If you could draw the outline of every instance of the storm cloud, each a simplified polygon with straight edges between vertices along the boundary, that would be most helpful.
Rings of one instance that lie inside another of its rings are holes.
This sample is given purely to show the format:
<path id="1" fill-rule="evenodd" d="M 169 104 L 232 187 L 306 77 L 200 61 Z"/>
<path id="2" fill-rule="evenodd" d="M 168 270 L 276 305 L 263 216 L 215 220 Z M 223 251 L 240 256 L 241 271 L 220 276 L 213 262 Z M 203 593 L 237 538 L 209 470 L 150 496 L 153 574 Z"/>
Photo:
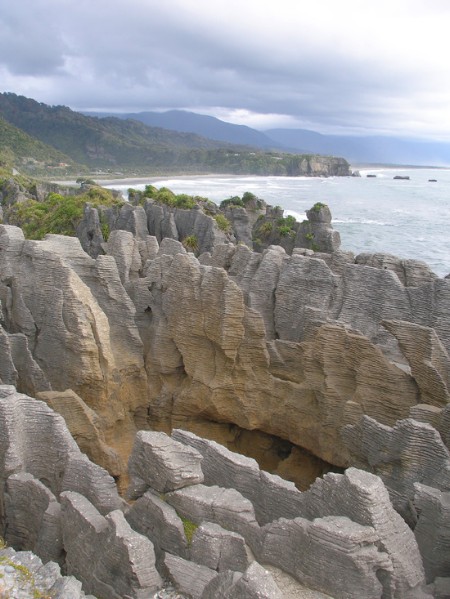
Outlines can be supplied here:
<path id="1" fill-rule="evenodd" d="M 2 7 L 0 15 L 0 77 L 2 91 L 12 91 L 52 105 L 63 104 L 77 110 L 133 111 L 184 108 L 262 129 L 276 126 L 303 127 L 326 133 L 385 133 L 450 140 L 450 69 L 448 65 L 450 50 L 450 4 L 445 0 L 402 0 L 367 3 L 351 0 L 321 0 L 304 2 L 300 0 L 207 0 L 114 0 L 21 0 Z"/>

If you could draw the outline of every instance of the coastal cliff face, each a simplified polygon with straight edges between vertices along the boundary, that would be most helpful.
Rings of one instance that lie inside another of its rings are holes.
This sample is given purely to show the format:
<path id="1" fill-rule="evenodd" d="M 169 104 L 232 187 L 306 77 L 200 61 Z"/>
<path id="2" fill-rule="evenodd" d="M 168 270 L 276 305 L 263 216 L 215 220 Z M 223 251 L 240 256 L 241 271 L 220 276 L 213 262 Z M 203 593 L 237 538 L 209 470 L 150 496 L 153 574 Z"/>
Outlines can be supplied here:
<path id="1" fill-rule="evenodd" d="M 83 451 L 117 478 L 123 490 L 127 480 L 126 464 L 138 429 L 187 429 L 257 458 L 264 467 L 294 480 L 304 490 L 323 472 L 355 466 L 381 476 L 395 507 L 414 529 L 424 560 L 427 583 L 450 575 L 441 551 L 449 539 L 441 526 L 450 489 L 448 415 L 450 379 L 450 279 L 440 279 L 422 263 L 382 254 L 354 256 L 349 252 L 296 248 L 289 256 L 281 246 L 270 246 L 259 254 L 224 237 L 208 238 L 197 257 L 178 240 L 188 217 L 162 210 L 157 233 L 153 208 L 128 206 L 115 212 L 116 225 L 96 259 L 84 252 L 78 239 L 52 235 L 41 241 L 27 241 L 18 227 L 0 225 L 1 381 L 45 402 L 63 416 Z M 320 531 L 302 522 L 297 543 L 326 534 L 338 534 L 335 521 Z M 380 590 L 370 574 L 370 596 L 406 597 L 417 581 L 397 591 Z M 269 550 L 261 550 L 266 561 L 284 533 L 276 528 L 267 533 Z M 321 232 L 332 228 L 322 212 L 316 211 Z M 323 510 L 316 514 L 348 518 L 348 512 Z M 78 510 L 76 498 L 65 498 L 67 513 Z M 99 223 L 98 212 L 89 210 L 90 223 Z M 365 539 L 368 531 L 355 528 L 355 538 Z M 286 568 L 292 576 L 299 574 L 295 562 Z M 162 222 L 174 225 L 167 237 Z M 374 526 L 364 517 L 357 526 Z M 322 493 L 320 481 L 310 497 Z M 193 228 L 201 217 L 194 210 Z M 316 518 L 307 507 L 308 521 Z M 326 480 L 340 481 L 336 473 Z M 302 573 L 303 581 L 313 574 Z"/>

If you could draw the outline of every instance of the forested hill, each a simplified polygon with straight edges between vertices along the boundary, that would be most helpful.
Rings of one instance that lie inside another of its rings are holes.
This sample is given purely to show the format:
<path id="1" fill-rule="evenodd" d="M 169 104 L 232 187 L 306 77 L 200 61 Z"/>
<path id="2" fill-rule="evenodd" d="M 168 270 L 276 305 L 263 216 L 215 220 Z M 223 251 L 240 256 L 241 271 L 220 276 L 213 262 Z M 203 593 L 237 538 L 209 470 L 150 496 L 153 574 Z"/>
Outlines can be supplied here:
<path id="1" fill-rule="evenodd" d="M 0 115 L 0 154 L 4 160 L 26 162 L 39 162 L 44 161 L 49 164 L 57 165 L 60 163 L 72 163 L 72 161 L 67 155 L 29 135 L 22 130 L 7 122 Z"/>
<path id="2" fill-rule="evenodd" d="M 233 145 L 211 140 L 194 134 L 171 131 L 156 127 L 150 127 L 138 121 L 113 118 L 98 118 L 84 115 L 63 106 L 51 106 L 11 93 L 2 93 L 0 97 L 0 117 L 34 138 L 67 156 L 69 160 L 94 170 L 104 170 L 153 173 L 200 172 L 272 175 L 300 175 L 305 174 L 344 175 L 349 174 L 349 165 L 345 160 L 336 158 L 318 159 L 311 156 L 266 152 L 245 146 Z"/>

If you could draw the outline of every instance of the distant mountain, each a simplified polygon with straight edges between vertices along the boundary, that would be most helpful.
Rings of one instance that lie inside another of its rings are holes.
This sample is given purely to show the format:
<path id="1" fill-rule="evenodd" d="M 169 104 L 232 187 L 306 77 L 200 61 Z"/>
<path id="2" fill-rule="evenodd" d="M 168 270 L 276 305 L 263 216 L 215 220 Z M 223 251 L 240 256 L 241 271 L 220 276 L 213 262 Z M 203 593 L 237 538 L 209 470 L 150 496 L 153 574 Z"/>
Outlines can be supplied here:
<path id="1" fill-rule="evenodd" d="M 102 117 L 114 117 L 124 119 L 133 119 L 153 127 L 159 127 L 174 131 L 192 133 L 214 140 L 235 144 L 252 146 L 262 149 L 280 149 L 280 145 L 263 133 L 249 127 L 228 123 L 214 117 L 181 110 L 172 110 L 164 112 L 143 112 L 122 114 L 118 113 L 82 112 L 86 115 Z"/>
<path id="2" fill-rule="evenodd" d="M 94 112 L 82 113 L 90 116 L 109 117 L 124 119 L 132 119 L 153 127 L 161 127 L 169 130 L 196 134 L 211 139 L 229 143 L 247 145 L 266 150 L 276 150 L 286 152 L 342 156 L 353 163 L 360 164 L 365 163 L 388 164 L 425 165 L 441 166 L 450 165 L 450 144 L 435 142 L 384 136 L 348 136 L 324 135 L 310 130 L 300 129 L 270 129 L 262 132 L 249 127 L 228 123 L 214 117 L 181 110 L 171 110 L 164 112 L 155 112 L 147 111 L 127 114 Z"/>
<path id="3" fill-rule="evenodd" d="M 299 152 L 310 152 L 328 155 L 337 155 L 342 156 L 354 164 L 368 163 L 443 166 L 450 165 L 450 143 L 427 141 L 384 136 L 347 136 L 325 135 L 309 130 L 299 129 L 271 129 L 265 131 L 267 136 L 292 151 Z"/>
<path id="4" fill-rule="evenodd" d="M 219 173 L 273 175 L 301 175 L 305 174 L 338 175 L 349 175 L 349 164 L 344 160 L 339 158 L 311 159 L 313 157 L 275 151 L 270 152 L 247 146 L 227 143 L 202 137 L 195 134 L 148 126 L 136 120 L 111 117 L 101 118 L 84 115 L 63 106 L 51 106 L 11 93 L 2 93 L 0 97 L 0 117 L 27 134 L 63 153 L 85 168 L 118 172 L 154 174 L 183 173 Z"/>

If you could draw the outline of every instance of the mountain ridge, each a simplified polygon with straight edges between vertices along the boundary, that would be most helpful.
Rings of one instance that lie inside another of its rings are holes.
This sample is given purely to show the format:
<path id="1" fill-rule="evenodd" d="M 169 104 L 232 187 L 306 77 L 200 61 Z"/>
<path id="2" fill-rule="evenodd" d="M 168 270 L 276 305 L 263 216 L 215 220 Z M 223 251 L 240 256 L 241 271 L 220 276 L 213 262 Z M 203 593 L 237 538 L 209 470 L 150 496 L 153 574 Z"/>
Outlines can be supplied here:
<path id="1" fill-rule="evenodd" d="M 323 134 L 309 129 L 275 128 L 260 130 L 245 126 L 226 122 L 214 117 L 183 110 L 172 110 L 163 112 L 144 111 L 131 113 L 103 112 L 86 112 L 82 114 L 101 117 L 112 116 L 120 119 L 131 118 L 142 122 L 176 131 L 190 132 L 229 143 L 252 144 L 261 149 L 275 149 L 279 151 L 295 153 L 315 153 L 323 155 L 338 155 L 353 163 L 429 166 L 450 166 L 450 143 L 417 139 L 410 139 L 394 136 L 368 135 L 364 136 Z"/>
<path id="2" fill-rule="evenodd" d="M 195 133 L 204 137 L 228 143 L 236 143 L 240 145 L 251 145 L 268 149 L 281 149 L 280 145 L 261 132 L 248 126 L 229 123 L 214 117 L 183 110 L 171 110 L 163 112 L 146 111 L 135 113 L 93 112 L 82 111 L 82 114 L 104 118 L 110 116 L 118 118 L 138 120 L 150 126 L 155 126 L 174 131 Z"/>
<path id="3" fill-rule="evenodd" d="M 12 125 L 70 157 L 73 161 L 96 172 L 101 169 L 123 175 L 125 170 L 136 175 L 139 170 L 146 174 L 195 174 L 218 173 L 253 175 L 305 175 L 326 176 L 351 174 L 348 163 L 342 158 L 293 154 L 276 151 L 270 152 L 246 145 L 232 144 L 206 138 L 192 133 L 173 131 L 158 127 L 151 127 L 137 120 L 126 120 L 111 116 L 103 118 L 87 116 L 63 106 L 50 106 L 25 97 L 3 92 L 0 96 L 0 115 Z"/>

